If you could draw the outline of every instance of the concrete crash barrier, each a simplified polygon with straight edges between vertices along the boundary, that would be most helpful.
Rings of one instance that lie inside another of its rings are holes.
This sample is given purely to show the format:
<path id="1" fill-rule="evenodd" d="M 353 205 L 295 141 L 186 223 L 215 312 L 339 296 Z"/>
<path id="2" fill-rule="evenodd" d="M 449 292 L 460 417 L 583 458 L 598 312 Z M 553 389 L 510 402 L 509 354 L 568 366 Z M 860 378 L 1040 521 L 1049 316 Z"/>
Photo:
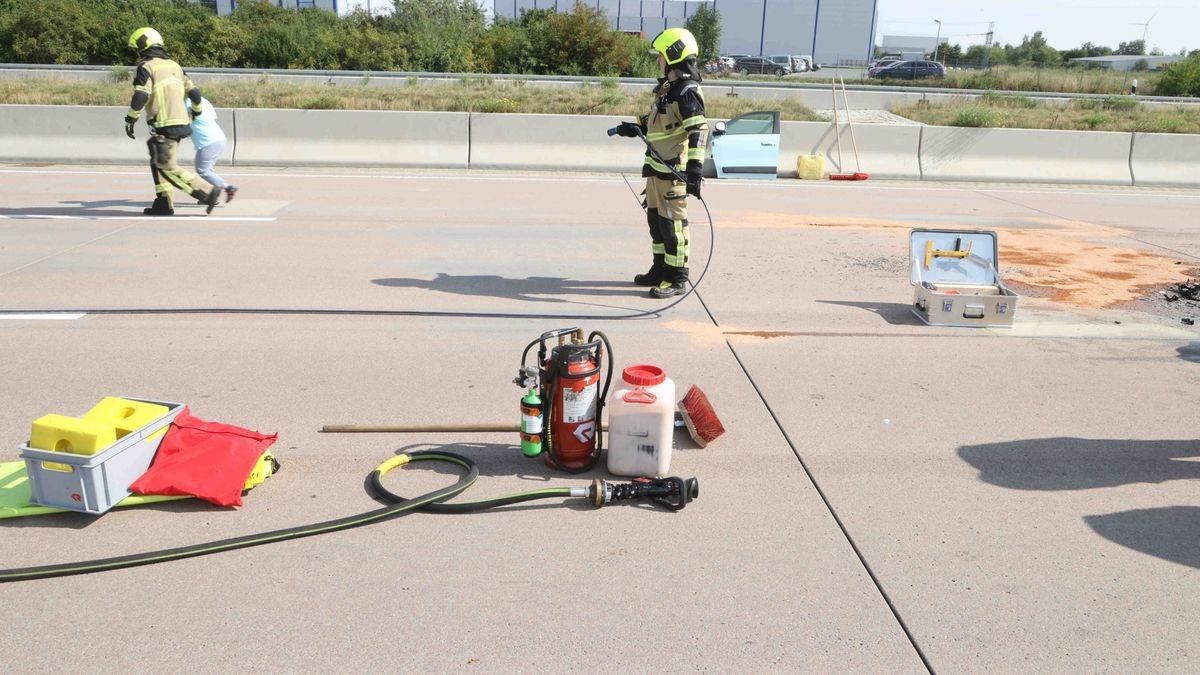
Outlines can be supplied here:
<path id="1" fill-rule="evenodd" d="M 840 124 L 842 165 L 838 165 L 837 135 L 831 122 L 782 122 L 781 127 L 780 152 L 778 168 L 778 176 L 797 178 L 796 161 L 799 155 L 823 154 L 826 158 L 826 171 L 830 173 L 860 171 L 868 173 L 873 178 L 918 180 L 922 177 L 919 156 L 922 127 L 918 125 L 853 124 L 853 136 L 845 123 Z M 855 163 L 855 142 L 858 148 L 859 168 Z"/>
<path id="2" fill-rule="evenodd" d="M 1130 164 L 1134 184 L 1140 186 L 1159 186 L 1200 187 L 1200 136 L 1181 134 L 1160 134 L 1134 133 Z"/>
<path id="3" fill-rule="evenodd" d="M 927 180 L 996 181 L 1053 183 L 1132 184 L 1129 162 L 1131 137 L 1129 133 L 1075 131 L 960 128 L 927 126 L 923 129 L 920 150 L 922 177 Z"/>
<path id="4" fill-rule="evenodd" d="M 471 115 L 470 167 L 484 169 L 510 169 L 627 172 L 639 172 L 646 147 L 640 139 L 607 135 L 607 130 L 633 118 L 623 117 L 522 114 L 491 114 L 475 113 Z"/>
<path id="5" fill-rule="evenodd" d="M 467 168 L 469 155 L 469 113 L 255 109 L 239 109 L 235 113 L 237 144 L 234 162 L 238 165 L 276 166 L 280 165 L 457 168 Z"/>
<path id="6" fill-rule="evenodd" d="M 146 143 L 150 133 L 143 116 L 135 126 L 136 139 L 131 140 L 124 134 L 124 117 L 128 107 L 91 106 L 0 105 L 0 161 L 75 164 L 125 164 L 148 165 L 149 157 Z M 218 166 L 231 164 L 234 154 L 234 112 L 229 109 L 217 109 L 218 119 L 229 140 Z M 176 162 L 189 169 L 193 164 L 194 150 L 190 141 L 185 140 L 180 145 Z"/>

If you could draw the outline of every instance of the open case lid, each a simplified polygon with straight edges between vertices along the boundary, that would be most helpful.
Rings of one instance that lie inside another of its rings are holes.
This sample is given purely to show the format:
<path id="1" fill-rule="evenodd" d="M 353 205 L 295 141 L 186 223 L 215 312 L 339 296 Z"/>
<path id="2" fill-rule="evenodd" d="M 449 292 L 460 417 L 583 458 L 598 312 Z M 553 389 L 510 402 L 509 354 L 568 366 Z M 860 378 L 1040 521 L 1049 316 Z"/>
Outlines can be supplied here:
<path id="1" fill-rule="evenodd" d="M 994 231 L 967 230 L 914 229 L 909 234 L 909 260 L 911 267 L 911 283 L 915 285 L 925 282 L 937 284 L 974 284 L 978 285 L 1001 284 L 998 274 L 998 240 Z"/>

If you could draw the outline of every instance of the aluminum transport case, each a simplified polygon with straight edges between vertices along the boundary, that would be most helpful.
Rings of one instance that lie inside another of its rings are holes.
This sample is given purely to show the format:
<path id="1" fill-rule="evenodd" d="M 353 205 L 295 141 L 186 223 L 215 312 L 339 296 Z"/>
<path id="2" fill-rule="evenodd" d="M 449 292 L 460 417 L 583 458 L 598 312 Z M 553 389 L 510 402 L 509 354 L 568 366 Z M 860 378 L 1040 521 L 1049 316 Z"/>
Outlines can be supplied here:
<path id="1" fill-rule="evenodd" d="M 970 327 L 987 326 L 1011 327 L 1019 297 L 1004 285 L 998 273 L 998 240 L 994 231 L 915 229 L 910 232 L 909 251 L 911 266 L 911 282 L 914 287 L 913 312 L 929 325 Z"/>

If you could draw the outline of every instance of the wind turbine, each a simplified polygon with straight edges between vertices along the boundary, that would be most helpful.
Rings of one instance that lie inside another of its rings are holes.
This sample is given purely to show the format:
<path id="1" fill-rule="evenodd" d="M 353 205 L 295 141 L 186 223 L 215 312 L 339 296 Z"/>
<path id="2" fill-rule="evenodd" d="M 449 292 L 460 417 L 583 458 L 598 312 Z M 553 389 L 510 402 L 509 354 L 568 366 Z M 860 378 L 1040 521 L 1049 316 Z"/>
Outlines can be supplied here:
<path id="1" fill-rule="evenodd" d="M 1149 48 L 1147 43 L 1148 27 L 1157 14 L 1157 10 L 1145 23 L 1131 22 L 1131 25 L 1138 25 L 1143 26 L 1143 35 L 1142 40 L 1144 49 L 1148 52 Z"/>

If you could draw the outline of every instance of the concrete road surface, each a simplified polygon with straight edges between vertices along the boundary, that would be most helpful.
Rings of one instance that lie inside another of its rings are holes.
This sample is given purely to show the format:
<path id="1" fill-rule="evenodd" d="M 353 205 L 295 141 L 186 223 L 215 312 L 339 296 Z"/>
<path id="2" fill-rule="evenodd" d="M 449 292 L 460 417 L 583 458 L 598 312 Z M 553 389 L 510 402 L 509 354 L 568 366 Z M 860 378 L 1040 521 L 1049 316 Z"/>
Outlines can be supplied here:
<path id="1" fill-rule="evenodd" d="M 152 188 L 146 172 L 121 167 L 0 166 L 0 310 L 69 310 L 79 315 L 0 315 L 0 432 L 14 461 L 34 419 L 48 412 L 78 415 L 106 394 L 184 401 L 201 417 L 279 433 L 280 470 L 233 511 L 190 501 L 114 510 L 100 517 L 70 514 L 0 520 L 0 568 L 78 561 L 187 545 L 362 513 L 380 506 L 363 487 L 370 470 L 400 449 L 443 448 L 474 457 L 483 476 L 462 500 L 551 486 L 586 486 L 593 477 L 561 475 L 519 454 L 516 434 L 334 435 L 317 432 L 325 424 L 434 424 L 517 421 L 520 391 L 511 384 L 524 346 L 545 330 L 575 325 L 608 334 L 617 366 L 656 363 L 683 389 L 695 383 L 707 392 L 728 433 L 704 450 L 679 434 L 671 473 L 700 478 L 700 498 L 681 511 L 551 500 L 461 517 L 422 513 L 342 532 L 144 567 L 0 586 L 9 621 L 0 641 L 10 672 L 195 670 L 458 672 L 462 671 L 959 672 L 1192 671 L 1200 648 L 1200 443 L 1196 441 L 1200 348 L 1188 301 L 1158 303 L 1158 290 L 1193 273 L 1200 255 L 1200 192 L 1029 186 L 708 181 L 704 189 L 715 223 L 715 239 L 698 204 L 691 213 L 693 279 L 712 260 L 695 294 L 667 311 L 628 281 L 650 261 L 637 177 L 591 175 L 230 169 L 240 196 L 208 217 L 181 199 L 175 219 L 143 218 Z M 930 328 L 912 316 L 907 237 L 912 227 L 990 229 L 1000 235 L 1001 271 L 1023 295 L 1013 328 Z M 414 466 L 388 474 L 391 489 L 414 496 L 455 480 L 450 472 Z M 204 309 L 387 310 L 397 314 L 195 313 Z"/>

